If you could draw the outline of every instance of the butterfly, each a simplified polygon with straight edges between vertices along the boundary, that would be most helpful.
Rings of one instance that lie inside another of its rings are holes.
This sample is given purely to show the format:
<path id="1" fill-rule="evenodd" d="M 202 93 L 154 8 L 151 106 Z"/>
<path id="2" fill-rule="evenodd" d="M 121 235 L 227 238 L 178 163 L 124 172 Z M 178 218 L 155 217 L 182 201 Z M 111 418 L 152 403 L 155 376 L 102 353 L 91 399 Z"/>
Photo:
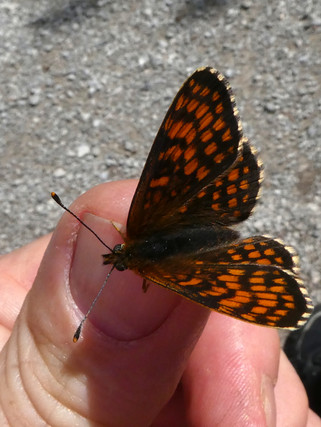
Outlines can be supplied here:
<path id="1" fill-rule="evenodd" d="M 162 123 L 149 154 L 130 207 L 124 243 L 116 245 L 110 253 L 103 255 L 103 263 L 121 271 L 129 269 L 141 276 L 146 290 L 146 281 L 152 281 L 206 307 L 238 319 L 261 325 L 282 328 L 297 328 L 304 324 L 313 308 L 307 292 L 299 276 L 298 258 L 293 249 L 276 239 L 265 236 L 256 236 L 243 239 L 233 227 L 249 217 L 258 198 L 262 179 L 262 165 L 247 138 L 243 135 L 241 122 L 230 85 L 221 73 L 209 66 L 196 70 L 185 82 L 174 99 Z"/>

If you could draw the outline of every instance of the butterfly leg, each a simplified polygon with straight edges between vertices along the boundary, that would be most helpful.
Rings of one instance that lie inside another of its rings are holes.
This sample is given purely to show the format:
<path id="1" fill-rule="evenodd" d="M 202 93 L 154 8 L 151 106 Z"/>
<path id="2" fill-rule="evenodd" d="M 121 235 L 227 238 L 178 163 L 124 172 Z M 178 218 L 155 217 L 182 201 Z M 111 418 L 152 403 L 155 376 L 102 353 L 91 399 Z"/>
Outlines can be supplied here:
<path id="1" fill-rule="evenodd" d="M 142 288 L 143 292 L 146 293 L 150 285 L 150 283 L 147 283 L 146 279 L 143 279 L 143 283 Z"/>

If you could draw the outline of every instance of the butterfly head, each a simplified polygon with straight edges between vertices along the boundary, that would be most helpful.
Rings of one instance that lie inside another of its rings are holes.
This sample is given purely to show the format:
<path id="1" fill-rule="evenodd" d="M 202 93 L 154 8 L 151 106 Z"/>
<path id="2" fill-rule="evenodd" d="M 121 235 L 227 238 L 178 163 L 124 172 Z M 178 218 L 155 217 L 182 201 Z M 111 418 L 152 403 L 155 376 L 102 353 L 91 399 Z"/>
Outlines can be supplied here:
<path id="1" fill-rule="evenodd" d="M 128 268 L 127 257 L 124 244 L 116 244 L 114 248 L 111 253 L 107 254 L 103 254 L 103 264 L 105 265 L 112 264 L 119 271 L 123 271 L 127 269 Z"/>

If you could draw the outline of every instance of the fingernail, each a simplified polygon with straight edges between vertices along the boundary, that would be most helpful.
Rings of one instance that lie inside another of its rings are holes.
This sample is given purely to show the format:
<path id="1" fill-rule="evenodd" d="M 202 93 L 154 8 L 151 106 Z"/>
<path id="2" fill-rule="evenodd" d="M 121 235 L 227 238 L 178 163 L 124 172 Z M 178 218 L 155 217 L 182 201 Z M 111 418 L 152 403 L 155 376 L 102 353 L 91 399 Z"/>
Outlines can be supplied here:
<path id="1" fill-rule="evenodd" d="M 85 334 L 86 324 L 90 322 L 95 328 L 109 336 L 121 340 L 131 340 L 140 338 L 147 335 L 160 326 L 179 302 L 180 298 L 173 293 L 158 286 L 152 284 L 145 294 L 142 290 L 143 279 L 139 276 L 128 270 L 122 272 L 114 270 L 108 280 L 107 284 L 83 328 L 83 334 Z M 70 276 L 70 289 L 75 302 L 82 313 L 86 313 L 102 285 L 111 267 L 102 264 L 102 254 L 109 252 L 96 237 L 81 225 L 77 238 Z M 84 214 L 83 221 L 98 234 L 100 238 L 112 248 L 117 244 L 123 242 L 122 238 L 109 221 L 91 214 Z"/>
<path id="2" fill-rule="evenodd" d="M 274 385 L 270 377 L 264 374 L 263 373 L 261 384 L 261 395 L 263 407 L 265 413 L 266 421 L 266 425 L 269 427 L 275 426 L 276 422 L 276 409 L 275 404 Z"/>

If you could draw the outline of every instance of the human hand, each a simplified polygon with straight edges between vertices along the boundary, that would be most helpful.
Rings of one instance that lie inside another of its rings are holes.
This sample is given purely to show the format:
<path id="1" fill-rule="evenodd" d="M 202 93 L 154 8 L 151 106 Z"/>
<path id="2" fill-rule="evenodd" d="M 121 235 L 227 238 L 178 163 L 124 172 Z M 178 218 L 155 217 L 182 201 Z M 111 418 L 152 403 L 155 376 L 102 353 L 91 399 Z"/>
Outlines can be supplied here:
<path id="1" fill-rule="evenodd" d="M 2 350 L 1 355 L 1 401 L 0 426 L 69 426 L 73 425 L 142 426 L 249 426 L 277 425 L 282 426 L 321 426 L 321 420 L 309 410 L 307 400 L 303 387 L 289 362 L 280 350 L 278 336 L 275 330 L 248 324 L 214 312 L 189 301 L 157 285 L 151 285 L 146 294 L 142 292 L 142 279 L 129 271 L 122 272 L 114 271 L 96 306 L 84 326 L 80 340 L 74 345 L 72 338 L 76 328 L 104 280 L 109 267 L 102 266 L 102 253 L 107 252 L 99 241 L 69 215 L 64 214 L 52 237 L 46 236 L 20 249 L 0 258 L 0 276 L 1 304 L 0 317 Z M 71 207 L 78 214 L 112 247 L 122 239 L 107 219 L 125 225 L 130 202 L 136 186 L 135 180 L 99 185 L 82 196 Z"/>

